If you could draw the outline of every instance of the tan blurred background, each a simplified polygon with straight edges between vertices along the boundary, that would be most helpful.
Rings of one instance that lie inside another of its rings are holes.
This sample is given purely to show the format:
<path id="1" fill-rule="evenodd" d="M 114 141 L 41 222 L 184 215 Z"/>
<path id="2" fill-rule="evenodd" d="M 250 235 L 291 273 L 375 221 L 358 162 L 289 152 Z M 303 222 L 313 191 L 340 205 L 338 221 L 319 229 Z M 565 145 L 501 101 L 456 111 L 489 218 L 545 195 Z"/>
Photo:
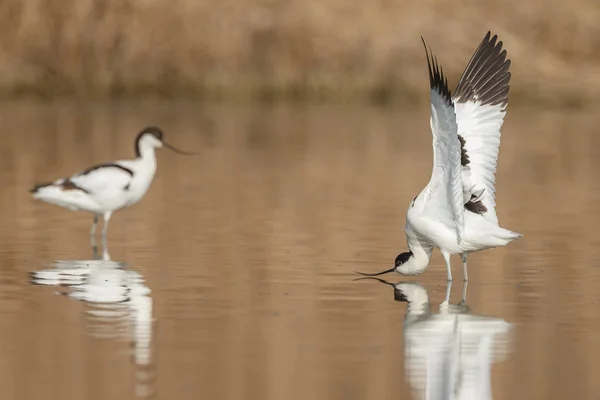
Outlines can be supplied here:
<path id="1" fill-rule="evenodd" d="M 497 175 L 497 210 L 502 225 L 525 236 L 506 247 L 471 255 L 468 303 L 474 314 L 504 320 L 514 327 L 514 339 L 503 363 L 493 364 L 490 376 L 494 399 L 598 399 L 600 362 L 599 259 L 600 154 L 597 105 L 600 98 L 600 5 L 593 1 L 413 1 L 305 0 L 301 1 L 3 0 L 0 4 L 0 302 L 0 400 L 132 399 L 139 370 L 129 353 L 136 340 L 102 340 L 92 335 L 86 305 L 53 293 L 64 288 L 30 287 L 28 273 L 47 268 L 51 260 L 87 260 L 92 256 L 88 238 L 92 216 L 33 201 L 28 191 L 31 185 L 69 175 L 95 163 L 132 157 L 134 136 L 147 124 L 161 126 L 170 143 L 202 155 L 188 158 L 160 149 L 155 181 L 141 203 L 114 215 L 109 230 L 111 256 L 141 274 L 152 291 L 153 309 L 152 364 L 147 375 L 154 399 L 284 400 L 408 399 L 414 388 L 406 374 L 417 369 L 405 359 L 405 303 L 394 302 L 389 286 L 353 281 L 355 269 L 372 272 L 391 267 L 394 257 L 405 249 L 404 223 L 407 205 L 428 181 L 431 165 L 427 70 L 420 36 L 424 37 L 442 64 L 452 89 L 477 45 L 488 30 L 499 35 L 512 61 L 512 78 Z M 435 312 L 446 291 L 445 268 L 437 251 L 428 270 L 419 277 L 388 276 L 389 281 L 416 280 L 427 289 Z M 461 299 L 460 260 L 454 257 L 453 303 Z M 262 101 L 307 100 L 268 105 Z"/>
<path id="2" fill-rule="evenodd" d="M 155 93 L 172 96 L 290 98 L 361 98 L 378 100 L 426 98 L 425 57 L 419 36 L 424 36 L 446 70 L 452 87 L 478 43 L 488 30 L 498 34 L 505 43 L 513 63 L 511 102 L 534 100 L 548 104 L 577 105 L 600 96 L 600 36 L 599 32 L 600 8 L 595 0 L 551 1 L 475 1 L 453 2 L 438 0 L 409 1 L 313 0 L 257 0 L 253 1 L 159 0 L 4 0 L 0 5 L 0 88 L 5 93 L 29 93 L 53 96 L 68 93 L 92 95 Z"/>

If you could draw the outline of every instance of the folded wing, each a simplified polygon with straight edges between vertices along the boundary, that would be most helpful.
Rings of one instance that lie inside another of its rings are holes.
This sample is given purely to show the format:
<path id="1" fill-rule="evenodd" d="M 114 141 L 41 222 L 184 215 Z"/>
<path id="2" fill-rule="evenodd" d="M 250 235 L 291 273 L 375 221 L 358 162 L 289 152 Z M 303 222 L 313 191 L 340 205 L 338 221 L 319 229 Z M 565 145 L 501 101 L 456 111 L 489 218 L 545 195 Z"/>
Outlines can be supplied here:
<path id="1" fill-rule="evenodd" d="M 126 197 L 124 192 L 129 190 L 134 172 L 125 166 L 115 163 L 98 165 L 66 178 L 60 179 L 53 182 L 35 185 L 31 190 L 34 198 L 76 210 L 79 209 L 94 210 L 108 206 L 120 205 Z"/>
<path id="2" fill-rule="evenodd" d="M 117 196 L 122 196 L 124 190 L 128 190 L 133 177 L 133 170 L 116 163 L 109 163 L 95 166 L 75 175 L 71 176 L 68 180 L 85 192 L 98 197 L 100 201 Z"/>

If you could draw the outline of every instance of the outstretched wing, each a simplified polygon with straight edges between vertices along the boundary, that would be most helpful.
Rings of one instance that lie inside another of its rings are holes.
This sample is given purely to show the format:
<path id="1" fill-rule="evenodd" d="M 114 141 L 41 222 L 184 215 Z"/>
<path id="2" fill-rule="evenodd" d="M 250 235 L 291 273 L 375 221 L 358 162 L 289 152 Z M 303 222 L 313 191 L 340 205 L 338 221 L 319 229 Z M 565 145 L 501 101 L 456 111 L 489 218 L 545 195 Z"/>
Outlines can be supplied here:
<path id="1" fill-rule="evenodd" d="M 462 239 L 464 227 L 464 210 L 463 189 L 461 173 L 461 146 L 458 139 L 456 117 L 446 79 L 434 56 L 427 52 L 425 42 L 422 38 L 425 48 L 428 65 L 431 94 L 431 116 L 430 121 L 433 137 L 433 167 L 431 179 L 426 189 L 424 202 L 428 202 L 429 210 L 439 210 L 438 217 L 446 224 L 455 228 L 459 244 Z"/>
<path id="2" fill-rule="evenodd" d="M 452 99 L 454 104 L 462 149 L 463 181 L 466 200 L 470 199 L 466 204 L 467 210 L 479 213 L 492 222 L 498 223 L 495 207 L 495 175 L 501 135 L 501 129 L 506 111 L 510 77 L 510 60 L 506 60 L 506 50 L 502 50 L 502 41 L 496 42 L 497 36 L 488 32 L 467 65 L 460 79 Z"/>

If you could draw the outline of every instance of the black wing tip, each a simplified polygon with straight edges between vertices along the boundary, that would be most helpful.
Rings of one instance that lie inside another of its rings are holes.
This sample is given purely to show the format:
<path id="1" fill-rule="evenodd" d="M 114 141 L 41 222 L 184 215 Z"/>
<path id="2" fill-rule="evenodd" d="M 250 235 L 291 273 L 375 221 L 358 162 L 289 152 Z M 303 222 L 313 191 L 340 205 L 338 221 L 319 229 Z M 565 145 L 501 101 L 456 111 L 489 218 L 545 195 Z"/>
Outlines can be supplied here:
<path id="1" fill-rule="evenodd" d="M 430 47 L 428 52 L 426 43 L 423 37 L 421 36 L 422 41 L 425 49 L 429 75 L 430 87 L 431 90 L 435 90 L 446 102 L 448 105 L 452 106 L 452 95 L 447 83 L 447 79 L 443 73 L 443 68 L 438 64 L 437 57 L 434 56 Z"/>
<path id="2" fill-rule="evenodd" d="M 511 60 L 506 58 L 507 54 L 506 50 L 501 48 L 503 47 L 503 41 L 497 41 L 498 35 L 491 36 L 491 31 L 488 31 L 473 55 L 466 67 L 460 79 L 455 91 L 454 99 L 458 102 L 476 101 L 484 105 L 501 105 L 504 110 L 508 101 L 508 93 L 509 83 L 511 76 L 509 69 L 511 65 Z"/>

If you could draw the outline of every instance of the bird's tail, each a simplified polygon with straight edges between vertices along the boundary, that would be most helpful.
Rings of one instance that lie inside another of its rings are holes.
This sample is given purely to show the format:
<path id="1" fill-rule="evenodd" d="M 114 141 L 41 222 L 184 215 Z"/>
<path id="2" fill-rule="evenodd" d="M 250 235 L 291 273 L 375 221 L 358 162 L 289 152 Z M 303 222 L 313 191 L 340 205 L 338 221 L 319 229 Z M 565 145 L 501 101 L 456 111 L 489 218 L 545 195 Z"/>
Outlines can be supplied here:
<path id="1" fill-rule="evenodd" d="M 30 189 L 30 193 L 32 193 L 34 199 L 57 205 L 71 209 L 79 209 L 82 203 L 87 200 L 83 197 L 86 197 L 85 193 L 80 190 L 74 190 L 69 185 L 65 185 L 66 180 L 61 180 L 50 183 L 37 184 Z"/>
<path id="2" fill-rule="evenodd" d="M 30 189 L 30 193 L 32 193 L 34 199 L 54 203 L 53 199 L 54 200 L 61 197 L 61 189 L 59 185 L 57 185 L 53 182 L 49 183 L 45 183 L 37 184 Z"/>
<path id="3" fill-rule="evenodd" d="M 498 227 L 498 229 L 495 234 L 496 238 L 504 242 L 504 244 L 508 244 L 514 240 L 519 238 L 523 236 L 522 234 L 505 229 L 501 227 Z"/>
<path id="4" fill-rule="evenodd" d="M 478 245 L 482 245 L 490 248 L 495 247 L 504 246 L 516 239 L 522 236 L 520 233 L 514 232 L 503 228 L 494 223 L 482 218 L 478 218 L 475 220 L 470 220 L 475 224 L 471 227 L 476 230 L 478 234 L 478 238 L 477 241 Z"/>
<path id="5" fill-rule="evenodd" d="M 51 182 L 47 183 L 43 183 L 34 185 L 29 191 L 33 194 L 33 195 L 35 199 L 37 193 L 38 195 L 42 189 L 50 186 L 54 184 Z"/>

